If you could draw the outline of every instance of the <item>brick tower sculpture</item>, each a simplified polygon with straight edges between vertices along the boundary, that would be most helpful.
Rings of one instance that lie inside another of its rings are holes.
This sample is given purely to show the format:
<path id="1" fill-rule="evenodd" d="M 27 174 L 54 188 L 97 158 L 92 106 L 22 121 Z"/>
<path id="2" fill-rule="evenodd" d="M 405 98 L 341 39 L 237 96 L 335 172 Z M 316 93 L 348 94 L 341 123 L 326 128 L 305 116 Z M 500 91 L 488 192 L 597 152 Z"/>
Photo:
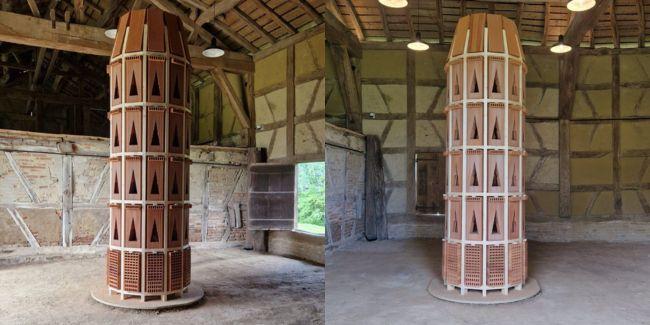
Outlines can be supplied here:
<path id="1" fill-rule="evenodd" d="M 488 14 L 473 14 L 460 19 L 456 28 L 446 67 L 449 103 L 446 110 L 448 130 L 447 157 L 447 180 L 445 232 L 443 242 L 443 279 L 448 290 L 458 288 L 463 296 L 470 290 L 482 291 L 483 297 L 490 290 L 500 290 L 506 295 L 511 287 L 520 290 L 527 279 L 527 244 L 524 234 L 524 199 L 524 161 L 526 154 L 523 147 L 524 125 L 526 111 L 524 105 L 526 67 L 515 24 L 504 16 Z"/>
<path id="2" fill-rule="evenodd" d="M 154 8 L 128 12 L 120 18 L 113 51 L 107 70 L 110 76 L 110 237 L 107 255 L 107 281 L 109 294 L 118 294 L 121 299 L 137 297 L 144 301 L 157 296 L 162 302 L 173 297 L 180 297 L 190 284 L 191 252 L 188 244 L 189 192 L 189 147 L 191 112 L 189 108 L 188 85 L 191 66 L 186 40 L 179 17 Z"/>

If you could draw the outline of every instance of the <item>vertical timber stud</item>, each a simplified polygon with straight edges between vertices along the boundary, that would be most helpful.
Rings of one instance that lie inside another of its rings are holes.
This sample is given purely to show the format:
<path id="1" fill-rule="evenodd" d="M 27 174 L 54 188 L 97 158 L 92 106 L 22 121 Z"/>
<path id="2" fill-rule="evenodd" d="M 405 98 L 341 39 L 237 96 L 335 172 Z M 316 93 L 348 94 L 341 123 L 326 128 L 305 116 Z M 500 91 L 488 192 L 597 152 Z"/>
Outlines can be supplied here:
<path id="1" fill-rule="evenodd" d="M 186 178 L 191 161 L 189 155 L 191 113 L 188 78 L 191 67 L 187 46 L 178 17 L 153 7 L 129 12 L 120 18 L 116 40 L 108 67 L 111 83 L 110 96 L 111 142 L 110 163 L 111 217 L 109 246 L 107 256 L 107 279 L 109 294 L 117 294 L 122 298 L 138 298 L 143 303 L 150 297 L 156 297 L 163 301 L 183 294 L 190 285 L 191 259 L 186 230 L 190 209 Z M 71 160 L 65 164 L 64 175 L 73 173 Z"/>
<path id="2" fill-rule="evenodd" d="M 406 71 L 407 85 L 407 136 L 406 140 L 407 150 L 406 161 L 407 165 L 406 171 L 407 175 L 407 214 L 415 214 L 416 197 L 415 176 L 415 117 L 416 113 L 415 104 L 415 51 L 407 51 L 407 67 Z"/>
<path id="3" fill-rule="evenodd" d="M 622 216 L 621 180 L 621 165 L 620 161 L 621 155 L 620 106 L 620 58 L 618 53 L 612 55 L 612 133 L 613 162 L 614 198 L 614 208 L 616 216 Z"/>
<path id="4" fill-rule="evenodd" d="M 445 109 L 449 131 L 447 144 L 448 170 L 446 201 L 445 237 L 443 241 L 443 280 L 448 289 L 458 288 L 462 296 L 469 290 L 480 291 L 484 297 L 492 289 L 507 294 L 511 288 L 521 289 L 525 281 L 526 245 L 523 208 L 526 197 L 523 191 L 523 169 L 526 154 L 523 146 L 524 122 L 526 113 L 523 87 L 526 67 L 515 23 L 505 17 L 489 14 L 474 14 L 460 18 L 458 23 L 445 69 L 448 80 L 448 105 Z M 408 98 L 415 97 L 411 87 L 412 59 L 410 55 L 407 67 Z M 407 103 L 407 133 L 409 139 L 413 137 L 409 125 L 412 103 Z"/>
<path id="5" fill-rule="evenodd" d="M 287 96 L 287 113 L 286 134 L 287 138 L 286 141 L 287 155 L 291 162 L 295 154 L 295 81 L 295 45 L 292 45 L 287 48 L 287 70 L 286 74 Z"/>
<path id="6" fill-rule="evenodd" d="M 559 120 L 559 217 L 568 219 L 571 215 L 571 186 L 570 182 L 571 178 L 570 142 L 570 121 L 575 96 L 576 78 L 579 58 L 578 51 L 572 51 L 560 57 L 559 72 L 560 79 L 559 84 L 560 88 L 559 93 L 559 104 L 558 108 Z"/>

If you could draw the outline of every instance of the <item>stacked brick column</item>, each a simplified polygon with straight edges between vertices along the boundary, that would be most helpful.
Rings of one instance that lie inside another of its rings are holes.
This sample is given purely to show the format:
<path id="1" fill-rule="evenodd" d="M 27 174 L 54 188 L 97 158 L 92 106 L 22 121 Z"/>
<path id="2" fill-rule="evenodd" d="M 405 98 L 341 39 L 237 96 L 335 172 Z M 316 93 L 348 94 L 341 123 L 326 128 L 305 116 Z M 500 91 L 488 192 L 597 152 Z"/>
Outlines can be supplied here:
<path id="1" fill-rule="evenodd" d="M 120 294 L 121 298 L 138 297 L 144 301 L 148 297 L 157 297 L 163 300 L 182 293 L 189 286 L 191 252 L 188 244 L 189 194 L 189 142 L 191 114 L 188 94 L 190 63 L 187 45 L 179 18 L 154 8 L 129 12 L 121 17 L 111 59 L 107 69 L 110 76 L 110 201 L 110 238 L 107 256 L 107 285 L 110 293 Z"/>
<path id="2" fill-rule="evenodd" d="M 447 160 L 448 169 L 446 203 L 445 235 L 443 241 L 443 280 L 449 289 L 458 288 L 463 295 L 469 290 L 481 290 L 484 296 L 490 290 L 502 290 L 506 295 L 511 287 L 521 289 L 526 279 L 526 240 L 524 236 L 524 167 L 525 151 L 523 147 L 524 126 L 526 112 L 524 106 L 526 68 L 515 24 L 503 16 L 487 14 L 474 14 L 459 19 L 445 69 L 448 80 L 448 105 L 446 109 L 448 127 Z"/>

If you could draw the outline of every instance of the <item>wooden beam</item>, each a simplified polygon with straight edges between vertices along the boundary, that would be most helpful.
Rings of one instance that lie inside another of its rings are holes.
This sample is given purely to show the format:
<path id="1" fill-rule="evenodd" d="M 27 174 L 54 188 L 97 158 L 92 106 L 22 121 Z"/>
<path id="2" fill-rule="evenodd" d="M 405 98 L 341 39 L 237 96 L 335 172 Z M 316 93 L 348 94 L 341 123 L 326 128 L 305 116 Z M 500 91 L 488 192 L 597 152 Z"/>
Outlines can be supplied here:
<path id="1" fill-rule="evenodd" d="M 619 120 L 621 116 L 620 105 L 620 60 L 619 55 L 612 55 L 612 95 L 611 99 L 612 111 L 612 146 L 613 156 L 612 167 L 613 183 L 614 211 L 617 216 L 621 216 L 623 203 L 621 193 L 621 176 L 622 172 L 621 159 L 622 152 L 621 147 L 621 121 Z"/>
<path id="2" fill-rule="evenodd" d="M 382 21 L 383 30 L 387 41 L 392 43 L 393 38 L 390 29 L 388 25 L 387 17 L 384 6 L 379 3 L 377 3 L 378 10 L 379 10 Z"/>
<path id="3" fill-rule="evenodd" d="M 444 42 L 444 18 L 442 10 L 442 0 L 437 0 L 437 4 L 436 8 L 437 12 L 437 22 L 438 30 L 439 44 L 443 44 Z"/>
<path id="4" fill-rule="evenodd" d="M 617 0 L 611 0 L 612 2 L 610 5 L 610 22 L 612 30 L 612 36 L 613 40 L 614 48 L 620 48 L 620 37 L 617 25 L 616 15 L 615 8 L 615 1 Z"/>
<path id="5" fill-rule="evenodd" d="M 266 39 L 270 43 L 274 43 L 278 40 L 268 32 L 253 19 L 244 12 L 239 9 L 238 7 L 233 8 L 233 12 L 258 34 L 260 36 Z"/>
<path id="6" fill-rule="evenodd" d="M 545 2 L 544 7 L 545 5 L 544 14 L 544 24 L 543 35 L 541 43 L 542 46 L 546 46 L 547 44 L 548 30 L 549 26 L 550 14 L 550 4 Z"/>
<path id="7" fill-rule="evenodd" d="M 87 19 L 85 13 L 85 1 L 83 0 L 74 0 L 75 17 L 77 22 L 82 24 L 86 23 Z"/>
<path id="8" fill-rule="evenodd" d="M 325 32 L 325 25 L 322 24 L 315 27 L 281 39 L 269 47 L 261 50 L 253 54 L 254 61 L 260 60 L 267 57 L 296 43 L 303 41 L 312 37 L 318 34 Z"/>
<path id="9" fill-rule="evenodd" d="M 362 113 L 359 89 L 353 72 L 351 59 L 347 49 L 339 45 L 333 44 L 330 47 L 333 63 L 335 70 L 336 79 L 346 111 L 347 128 L 356 131 L 361 131 L 362 119 Z"/>
<path id="10" fill-rule="evenodd" d="M 244 129 L 251 129 L 251 124 L 247 112 L 244 107 L 241 101 L 227 77 L 224 71 L 220 69 L 214 69 L 210 71 L 215 80 L 218 84 L 222 92 L 226 94 L 230 102 L 232 108 L 241 124 Z"/>
<path id="11" fill-rule="evenodd" d="M 407 100 L 406 141 L 406 187 L 407 213 L 415 213 L 416 205 L 417 190 L 415 180 L 415 164 L 416 118 L 416 104 L 415 99 L 416 95 L 415 74 L 415 51 L 407 51 L 406 73 L 407 83 Z"/>
<path id="12" fill-rule="evenodd" d="M 254 53 L 259 49 L 256 47 L 246 39 L 237 32 L 231 29 L 229 25 L 218 19 L 214 19 L 216 20 L 212 21 L 213 26 L 222 32 L 227 36 L 232 39 L 241 46 L 250 52 Z"/>
<path id="13" fill-rule="evenodd" d="M 409 7 L 407 6 L 402 9 L 404 13 L 407 24 L 409 31 L 410 38 L 414 40 L 416 35 L 415 34 L 415 29 L 413 25 L 411 14 Z"/>
<path id="14" fill-rule="evenodd" d="M 316 24 L 320 24 L 322 21 L 322 17 L 314 7 L 308 2 L 304 0 L 290 0 L 295 3 L 302 8 L 302 10 L 306 12 L 312 19 Z"/>
<path id="15" fill-rule="evenodd" d="M 225 13 L 231 10 L 237 6 L 242 0 L 222 0 L 218 1 L 208 9 L 203 11 L 196 20 L 196 25 L 200 26 L 212 20 L 216 17 Z"/>
<path id="16" fill-rule="evenodd" d="M 639 20 L 639 36 L 638 47 L 641 48 L 645 47 L 645 23 L 646 25 L 645 16 L 645 8 L 644 3 L 643 1 L 639 1 L 638 0 L 637 5 Z"/>
<path id="17" fill-rule="evenodd" d="M 29 6 L 33 16 L 37 17 L 41 17 L 41 14 L 37 4 L 35 0 L 27 0 Z"/>
<path id="18" fill-rule="evenodd" d="M 206 4 L 199 0 L 180 0 L 180 2 L 185 4 L 191 7 L 198 9 L 202 11 L 207 11 L 209 8 Z"/>
<path id="19" fill-rule="evenodd" d="M 111 56 L 113 40 L 104 37 L 104 29 L 85 25 L 70 24 L 70 29 L 66 30 L 64 22 L 56 22 L 56 28 L 52 29 L 49 20 L 8 12 L 0 11 L 0 41 L 38 47 L 44 47 L 64 51 L 103 56 Z M 189 49 L 193 68 L 203 70 L 219 68 L 231 71 L 254 71 L 254 65 L 251 57 L 242 53 L 228 51 L 223 57 L 211 59 L 201 56 L 202 48 L 190 45 Z"/>
<path id="20" fill-rule="evenodd" d="M 362 41 L 366 39 L 365 38 L 364 32 L 359 19 L 356 9 L 350 0 L 343 0 L 343 2 L 348 9 L 350 13 L 350 18 L 352 22 L 353 31 L 354 30 L 358 40 Z"/>
<path id="21" fill-rule="evenodd" d="M 345 25 L 345 23 L 341 13 L 339 9 L 338 4 L 336 0 L 325 0 L 326 13 L 330 13 L 332 15 L 340 22 Z"/>
<path id="22" fill-rule="evenodd" d="M 357 38 L 350 32 L 346 26 L 336 19 L 330 14 L 326 12 L 323 15 L 325 22 L 325 30 L 327 42 L 345 47 L 349 50 L 351 55 L 354 57 L 360 58 L 362 54 L 361 44 Z M 390 44 L 392 43 L 381 42 L 381 44 Z"/>
<path id="23" fill-rule="evenodd" d="M 295 44 L 287 48 L 287 53 L 286 62 L 287 68 L 286 72 L 287 90 L 286 102 L 287 108 L 286 143 L 287 157 L 292 158 L 295 154 L 295 110 L 296 106 L 295 91 Z"/>
<path id="24" fill-rule="evenodd" d="M 288 31 L 292 34 L 296 34 L 298 31 L 292 25 L 279 15 L 271 8 L 264 2 L 260 0 L 249 0 L 251 1 L 271 19 L 279 25 Z"/>
<path id="25" fill-rule="evenodd" d="M 576 13 L 565 33 L 564 39 L 565 43 L 574 47 L 578 46 L 584 37 L 585 33 L 594 27 L 602 13 L 609 7 L 611 0 L 600 0 L 595 7 L 587 11 Z"/>
<path id="26" fill-rule="evenodd" d="M 174 14 L 180 18 L 185 28 L 190 31 L 192 35 L 196 34 L 202 39 L 207 42 L 210 42 L 214 36 L 200 26 L 203 24 L 199 24 L 192 21 L 186 13 L 169 0 L 146 0 L 154 5 L 164 11 Z M 218 45 L 223 46 L 225 45 L 222 42 Z M 193 40 L 192 36 L 189 37 Z"/>

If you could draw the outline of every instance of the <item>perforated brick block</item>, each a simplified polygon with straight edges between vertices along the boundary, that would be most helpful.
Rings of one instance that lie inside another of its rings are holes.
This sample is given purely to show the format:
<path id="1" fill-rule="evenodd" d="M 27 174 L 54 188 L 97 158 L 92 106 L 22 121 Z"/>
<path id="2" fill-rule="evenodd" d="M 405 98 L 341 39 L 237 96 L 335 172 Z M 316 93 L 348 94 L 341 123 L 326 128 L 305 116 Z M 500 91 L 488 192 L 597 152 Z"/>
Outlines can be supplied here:
<path id="1" fill-rule="evenodd" d="M 465 270 L 464 277 L 465 285 L 477 287 L 482 285 L 482 246 L 478 245 L 465 245 Z"/>
<path id="2" fill-rule="evenodd" d="M 189 286 L 191 279 L 191 248 L 189 247 L 183 250 L 183 287 L 185 287 Z"/>
<path id="3" fill-rule="evenodd" d="M 168 252 L 168 290 L 177 290 L 182 288 L 183 266 L 182 264 L 183 258 L 181 249 L 176 251 Z"/>
<path id="4" fill-rule="evenodd" d="M 145 258 L 146 267 L 145 276 L 145 292 L 160 292 L 164 291 L 164 253 L 160 252 L 155 253 L 146 253 Z"/>
<path id="5" fill-rule="evenodd" d="M 107 260 L 107 285 L 112 288 L 120 289 L 120 251 L 116 250 L 111 250 L 109 249 L 106 256 Z"/>
<path id="6" fill-rule="evenodd" d="M 141 270 L 141 252 L 124 252 L 124 290 L 129 291 L 136 292 L 140 291 L 140 282 L 141 278 L 140 274 Z"/>
<path id="7" fill-rule="evenodd" d="M 461 276 L 461 268 L 460 264 L 461 258 L 461 245 L 456 243 L 447 243 L 446 246 L 446 270 L 447 282 L 448 284 L 459 285 Z"/>
<path id="8" fill-rule="evenodd" d="M 505 259 L 505 246 L 501 245 L 487 245 L 487 286 L 504 286 L 505 270 Z"/>
<path id="9" fill-rule="evenodd" d="M 524 254 L 523 249 L 524 247 L 522 243 L 518 243 L 514 244 L 509 244 L 509 258 L 508 277 L 510 285 L 514 285 L 522 283 L 523 278 L 524 266 Z"/>

